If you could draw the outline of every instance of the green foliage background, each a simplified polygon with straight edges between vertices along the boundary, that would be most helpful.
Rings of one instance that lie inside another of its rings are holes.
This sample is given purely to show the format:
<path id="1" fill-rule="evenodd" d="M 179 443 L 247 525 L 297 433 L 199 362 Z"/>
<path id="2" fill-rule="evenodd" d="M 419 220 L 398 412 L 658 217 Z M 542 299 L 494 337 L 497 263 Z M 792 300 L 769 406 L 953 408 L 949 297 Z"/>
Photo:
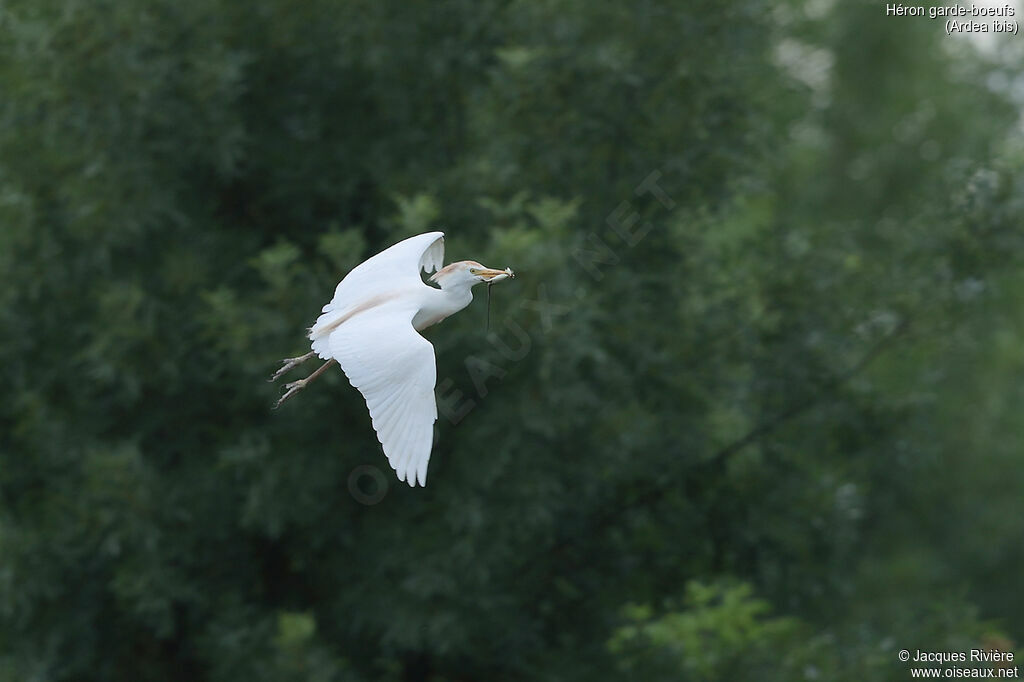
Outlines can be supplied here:
<path id="1" fill-rule="evenodd" d="M 0 680 L 823 680 L 908 679 L 897 650 L 1013 649 L 1024 635 L 1021 581 L 1024 375 L 1024 148 L 1021 131 L 1024 42 L 1011 38 L 982 53 L 928 19 L 887 17 L 878 2 L 443 0 L 436 3 L 238 0 L 10 0 L 0 6 L 0 573 Z M 482 301 L 432 331 L 444 403 L 465 416 L 439 422 L 427 489 L 408 489 L 386 468 L 360 397 L 336 370 L 274 414 L 277 387 L 264 382 L 281 357 L 304 352 L 304 332 L 348 268 L 400 238 L 436 227 L 448 231 L 448 257 L 514 267 L 519 279 L 496 289 L 491 335 L 484 333 Z M 364 463 L 384 470 L 389 487 L 378 505 L 362 505 L 350 491 L 350 474 Z"/>

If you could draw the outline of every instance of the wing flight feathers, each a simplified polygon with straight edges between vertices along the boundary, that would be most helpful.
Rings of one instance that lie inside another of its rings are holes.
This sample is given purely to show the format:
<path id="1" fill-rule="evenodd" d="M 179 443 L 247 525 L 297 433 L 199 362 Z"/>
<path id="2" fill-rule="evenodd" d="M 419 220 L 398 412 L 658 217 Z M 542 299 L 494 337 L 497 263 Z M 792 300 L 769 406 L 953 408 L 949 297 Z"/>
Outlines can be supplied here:
<path id="1" fill-rule="evenodd" d="M 412 486 L 425 485 L 427 468 L 433 441 L 433 425 L 437 417 L 434 387 L 437 379 L 433 346 L 411 326 L 415 310 L 408 306 L 389 304 L 369 310 L 351 318 L 332 332 L 329 337 L 330 354 L 338 361 L 352 385 L 363 395 L 370 413 L 373 426 L 387 458 L 400 480 L 405 480 Z"/>

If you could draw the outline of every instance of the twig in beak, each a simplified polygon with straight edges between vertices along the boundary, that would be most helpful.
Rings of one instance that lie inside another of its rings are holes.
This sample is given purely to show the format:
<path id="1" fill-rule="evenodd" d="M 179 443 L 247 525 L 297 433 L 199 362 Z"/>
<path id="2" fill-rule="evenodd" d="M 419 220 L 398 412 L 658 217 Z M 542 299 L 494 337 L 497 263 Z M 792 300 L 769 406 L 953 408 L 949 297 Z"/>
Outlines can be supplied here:
<path id="1" fill-rule="evenodd" d="M 489 332 L 490 307 L 491 305 L 491 290 L 492 282 L 487 282 L 487 304 L 486 321 L 485 332 Z"/>

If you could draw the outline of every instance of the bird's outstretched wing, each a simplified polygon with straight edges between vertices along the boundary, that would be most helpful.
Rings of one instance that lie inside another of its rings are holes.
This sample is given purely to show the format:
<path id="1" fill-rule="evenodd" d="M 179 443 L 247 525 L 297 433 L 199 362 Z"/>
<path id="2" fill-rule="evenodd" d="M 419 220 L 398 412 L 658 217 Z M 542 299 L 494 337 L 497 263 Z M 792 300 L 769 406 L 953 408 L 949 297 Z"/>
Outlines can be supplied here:
<path id="1" fill-rule="evenodd" d="M 413 328 L 412 321 L 415 311 L 411 306 L 385 305 L 354 317 L 330 334 L 329 341 L 331 355 L 338 361 L 352 385 L 361 392 L 366 401 L 377 436 L 390 463 L 400 480 L 405 480 L 412 486 L 425 485 L 428 465 L 433 439 L 433 425 L 437 417 L 434 389 L 437 376 L 433 346 Z"/>
<path id="2" fill-rule="evenodd" d="M 389 288 L 400 288 L 413 284 L 421 283 L 420 270 L 430 273 L 442 267 L 444 256 L 444 232 L 437 231 L 418 235 L 408 238 L 388 248 L 360 264 L 350 271 L 338 285 L 333 300 L 323 308 L 323 312 L 329 312 L 363 300 L 379 292 L 384 284 Z"/>
<path id="3" fill-rule="evenodd" d="M 432 272 L 442 267 L 444 256 L 444 232 L 437 231 L 418 235 L 405 239 L 363 262 L 351 270 L 338 285 L 331 301 L 322 307 L 322 312 L 308 332 L 312 343 L 312 349 L 323 359 L 330 357 L 329 335 L 337 326 L 357 312 L 380 305 L 396 291 L 417 286 L 426 286 L 421 279 L 420 271 Z"/>

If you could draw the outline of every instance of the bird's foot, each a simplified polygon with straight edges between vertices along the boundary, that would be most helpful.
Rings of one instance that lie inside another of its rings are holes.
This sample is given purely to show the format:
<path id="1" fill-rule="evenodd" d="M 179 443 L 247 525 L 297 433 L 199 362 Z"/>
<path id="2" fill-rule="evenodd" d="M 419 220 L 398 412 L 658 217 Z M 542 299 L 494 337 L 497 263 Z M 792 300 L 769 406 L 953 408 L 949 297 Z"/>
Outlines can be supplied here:
<path id="1" fill-rule="evenodd" d="M 282 360 L 283 364 L 268 381 L 272 383 L 295 367 L 301 364 L 314 356 L 316 352 L 310 352 L 301 356 L 290 358 L 286 358 Z"/>
<path id="2" fill-rule="evenodd" d="M 277 409 L 287 400 L 293 396 L 307 385 L 309 378 L 288 383 L 284 386 L 285 392 L 278 400 L 273 409 Z"/>
<path id="3" fill-rule="evenodd" d="M 284 386 L 285 392 L 272 409 L 276 409 L 308 384 L 317 378 L 333 365 L 336 364 L 336 360 L 332 358 L 324 363 L 320 368 L 304 379 L 302 379 L 289 383 Z M 295 360 L 302 360 L 302 358 L 296 358 Z M 287 367 L 281 370 L 283 371 L 287 370 Z"/>

